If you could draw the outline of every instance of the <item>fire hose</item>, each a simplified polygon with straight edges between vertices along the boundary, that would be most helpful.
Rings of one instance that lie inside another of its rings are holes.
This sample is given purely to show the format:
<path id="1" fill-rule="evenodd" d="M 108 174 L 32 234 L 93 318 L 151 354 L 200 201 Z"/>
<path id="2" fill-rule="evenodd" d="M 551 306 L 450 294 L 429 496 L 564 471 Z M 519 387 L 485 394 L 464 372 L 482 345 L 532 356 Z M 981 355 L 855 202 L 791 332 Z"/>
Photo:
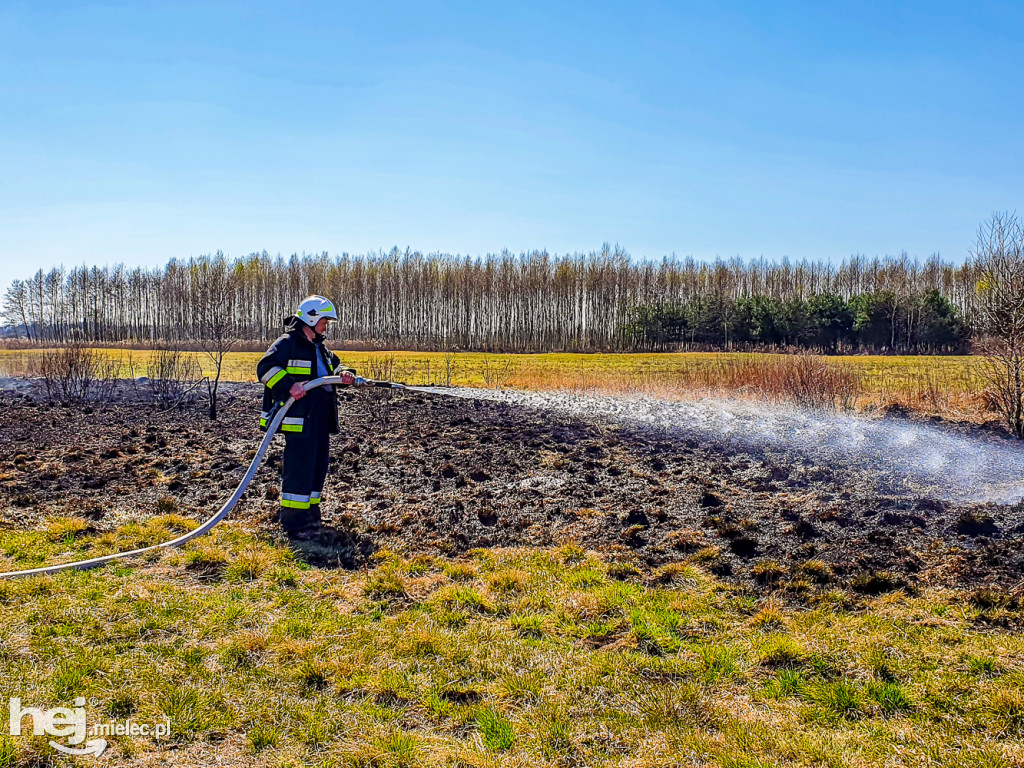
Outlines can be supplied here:
<path id="1" fill-rule="evenodd" d="M 217 512 L 196 528 L 172 540 L 133 550 L 82 560 L 24 570 L 0 573 L 0 579 L 53 574 L 65 570 L 75 569 L 82 570 L 98 567 L 114 560 L 135 557 L 162 549 L 179 547 L 194 539 L 207 533 L 222 521 L 235 507 L 264 461 L 266 452 L 295 398 L 290 396 L 274 413 L 272 420 L 268 423 L 266 433 L 244 476 L 230 498 Z M 326 385 L 343 385 L 341 376 L 326 376 L 302 383 L 303 390 L 308 391 Z M 356 385 L 400 389 L 410 389 L 404 385 L 388 381 L 368 380 L 357 376 Z"/>

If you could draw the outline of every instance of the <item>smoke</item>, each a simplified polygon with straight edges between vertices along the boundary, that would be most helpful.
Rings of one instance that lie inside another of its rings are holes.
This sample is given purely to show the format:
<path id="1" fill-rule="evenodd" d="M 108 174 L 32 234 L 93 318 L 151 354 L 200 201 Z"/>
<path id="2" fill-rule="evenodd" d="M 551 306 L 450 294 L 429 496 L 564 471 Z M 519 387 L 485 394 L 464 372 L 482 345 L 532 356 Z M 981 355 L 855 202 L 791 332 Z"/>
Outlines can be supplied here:
<path id="1" fill-rule="evenodd" d="M 817 412 L 785 405 L 726 400 L 671 401 L 641 396 L 618 397 L 549 392 L 455 388 L 429 391 L 462 397 L 497 401 L 530 408 L 548 410 L 575 417 L 613 423 L 655 433 L 667 439 L 692 440 L 727 453 L 760 453 L 778 459 L 821 467 L 856 485 L 867 485 L 889 493 L 967 503 L 1015 503 L 1024 499 L 1024 450 L 1008 441 L 980 435 L 958 434 L 946 428 L 897 419 Z"/>

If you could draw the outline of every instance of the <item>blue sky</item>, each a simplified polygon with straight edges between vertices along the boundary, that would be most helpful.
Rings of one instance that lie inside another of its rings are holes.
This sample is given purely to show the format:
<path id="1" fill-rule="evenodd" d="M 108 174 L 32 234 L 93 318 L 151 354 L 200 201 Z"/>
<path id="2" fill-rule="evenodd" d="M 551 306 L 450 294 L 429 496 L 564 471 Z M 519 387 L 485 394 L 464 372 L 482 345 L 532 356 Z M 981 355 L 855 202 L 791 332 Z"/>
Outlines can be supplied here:
<path id="1" fill-rule="evenodd" d="M 234 257 L 251 251 L 357 253 L 397 247 L 475 255 L 508 250 L 588 251 L 618 242 L 635 257 L 843 258 L 851 254 L 965 257 L 979 222 L 996 210 L 1015 209 L 1024 201 L 1024 9 L 1020 3 L 733 2 L 729 3 L 264 3 L 12 3 L 0 1 L 0 285 L 52 264 L 157 264 L 221 249 Z"/>

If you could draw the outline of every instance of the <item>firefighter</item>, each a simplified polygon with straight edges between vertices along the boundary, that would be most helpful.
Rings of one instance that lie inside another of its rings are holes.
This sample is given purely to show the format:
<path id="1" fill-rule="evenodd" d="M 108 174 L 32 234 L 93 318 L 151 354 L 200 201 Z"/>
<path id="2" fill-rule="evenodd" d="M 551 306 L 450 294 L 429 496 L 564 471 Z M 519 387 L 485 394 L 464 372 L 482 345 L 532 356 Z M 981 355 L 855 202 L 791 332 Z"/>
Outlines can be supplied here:
<path id="1" fill-rule="evenodd" d="M 295 399 L 280 427 L 285 436 L 279 516 L 280 524 L 290 538 L 311 540 L 319 536 L 321 523 L 320 506 L 329 457 L 329 435 L 339 431 L 336 393 L 329 384 L 306 392 L 301 383 L 329 375 L 339 375 L 345 385 L 356 384 L 355 371 L 340 367 L 340 359 L 323 344 L 329 321 L 338 320 L 334 303 L 322 296 L 312 295 L 303 300 L 294 314 L 285 319 L 285 333 L 272 344 L 257 366 L 257 374 L 264 387 L 260 428 L 265 430 L 275 410 L 291 396 Z"/>

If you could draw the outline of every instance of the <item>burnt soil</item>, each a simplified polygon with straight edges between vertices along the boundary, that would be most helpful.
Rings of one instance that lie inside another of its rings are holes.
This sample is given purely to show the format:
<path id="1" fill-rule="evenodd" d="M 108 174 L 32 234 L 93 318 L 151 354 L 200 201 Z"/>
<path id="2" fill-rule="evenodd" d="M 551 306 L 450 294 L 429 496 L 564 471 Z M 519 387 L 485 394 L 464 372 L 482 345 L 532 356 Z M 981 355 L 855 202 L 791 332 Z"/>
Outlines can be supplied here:
<path id="1" fill-rule="evenodd" d="M 721 576 L 756 586 L 774 585 L 800 591 L 844 586 L 866 594 L 930 584 L 966 587 L 1016 585 L 1024 576 L 1024 506 L 961 506 L 934 499 L 873 494 L 847 486 L 842 471 L 774 456 L 719 452 L 712 447 L 502 403 L 417 393 L 342 392 L 343 433 L 332 438 L 331 468 L 324 494 L 323 513 L 331 538 L 327 545 L 299 551 L 316 566 L 361 567 L 378 548 L 414 553 L 455 555 L 474 548 L 575 543 L 646 570 L 690 559 Z M 211 423 L 200 408 L 162 413 L 150 404 L 129 401 L 89 406 L 52 405 L 9 390 L 0 394 L 0 527 L 38 527 L 51 517 L 86 516 L 97 531 L 158 514 L 156 502 L 201 522 L 230 497 L 262 437 L 255 425 L 260 393 L 255 385 L 236 385 L 222 398 L 219 422 Z M 283 438 L 279 437 L 233 516 L 271 536 L 281 536 L 275 519 Z"/>

